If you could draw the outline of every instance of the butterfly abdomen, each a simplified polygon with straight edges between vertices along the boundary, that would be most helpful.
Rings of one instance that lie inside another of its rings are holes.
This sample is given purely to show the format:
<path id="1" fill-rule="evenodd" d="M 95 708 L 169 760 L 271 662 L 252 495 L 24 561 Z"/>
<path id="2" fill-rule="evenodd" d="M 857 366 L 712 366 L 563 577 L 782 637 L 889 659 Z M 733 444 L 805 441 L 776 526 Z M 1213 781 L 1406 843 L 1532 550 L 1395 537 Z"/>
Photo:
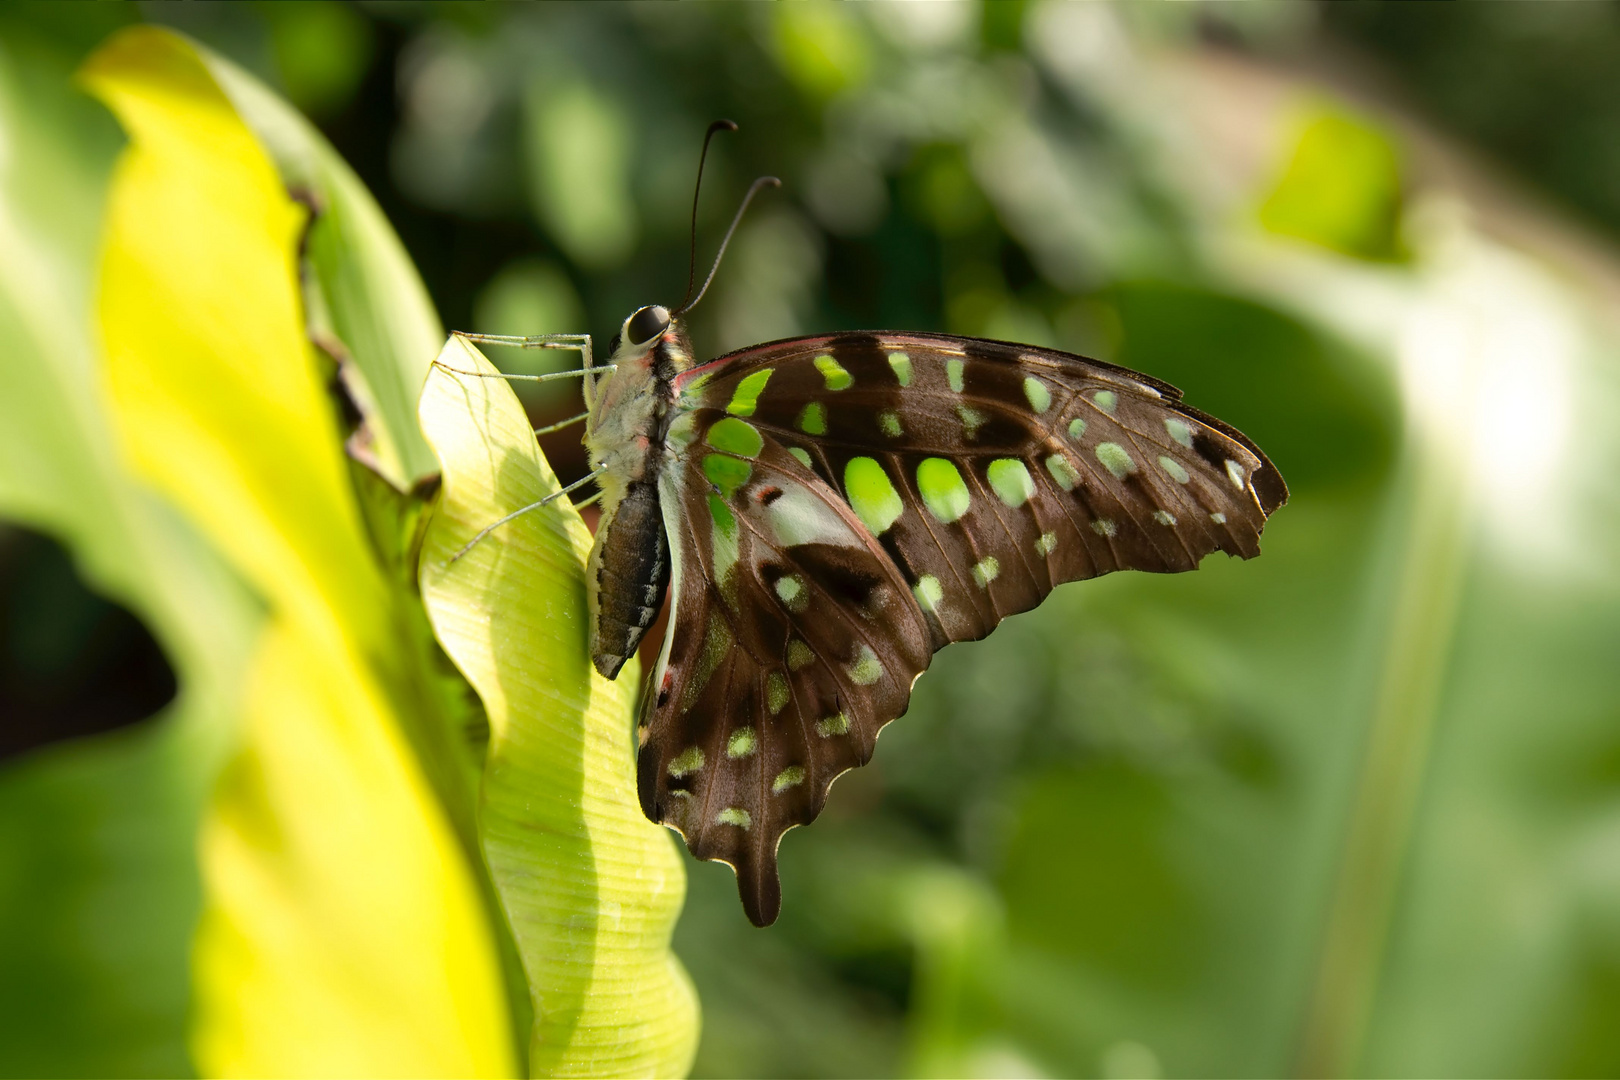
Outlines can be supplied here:
<path id="1" fill-rule="evenodd" d="M 611 520 L 604 519 L 601 529 L 604 533 L 593 568 L 595 605 L 592 650 L 594 666 L 606 678 L 614 679 L 660 612 L 669 575 L 669 552 L 663 529 L 656 486 L 651 480 L 631 483 Z"/>
<path id="2" fill-rule="evenodd" d="M 617 370 L 601 386 L 584 441 L 593 461 L 602 471 L 602 512 L 588 568 L 588 593 L 593 664 L 603 676 L 614 679 L 661 610 L 670 570 L 669 549 L 663 526 L 656 478 L 664 452 L 663 430 L 671 393 L 667 382 L 678 365 L 672 357 L 685 355 L 681 343 L 659 340 L 653 345 L 617 348 L 612 358 Z"/>

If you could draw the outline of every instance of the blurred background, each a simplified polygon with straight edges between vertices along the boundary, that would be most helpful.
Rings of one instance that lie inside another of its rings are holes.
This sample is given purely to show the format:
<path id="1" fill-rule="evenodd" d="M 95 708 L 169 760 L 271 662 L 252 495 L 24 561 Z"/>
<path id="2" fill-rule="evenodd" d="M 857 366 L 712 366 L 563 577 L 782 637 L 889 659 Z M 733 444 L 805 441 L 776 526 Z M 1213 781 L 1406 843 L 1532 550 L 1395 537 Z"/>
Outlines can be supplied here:
<path id="1" fill-rule="evenodd" d="M 1121 576 L 1062 588 L 1041 608 L 939 656 L 871 766 L 839 781 L 823 819 L 783 842 L 784 914 L 768 932 L 747 925 L 727 867 L 689 862 L 690 892 L 674 943 L 704 1002 L 696 1076 L 1615 1075 L 1620 1065 L 1620 263 L 1620 5 L 1111 5 L 1005 2 L 988 4 L 574 5 L 319 3 L 8 5 L 0 9 L 0 68 L 9 120 L 30 115 L 31 141 L 0 142 L 0 163 L 18 184 L 42 158 L 110 164 L 121 135 L 99 105 L 56 88 L 110 31 L 142 19 L 176 27 L 253 71 L 304 111 L 361 176 L 404 241 L 448 327 L 512 334 L 591 331 L 603 345 L 631 309 L 681 297 L 697 149 L 710 119 L 739 122 L 712 150 L 698 222 L 700 274 L 749 180 L 773 173 L 692 326 L 707 355 L 796 333 L 865 328 L 939 330 L 1057 346 L 1165 378 L 1264 446 L 1293 488 L 1255 563 L 1212 560 L 1190 577 Z M 0 1065 L 6 1075 L 185 1072 L 186 941 L 192 835 L 164 831 L 167 779 L 188 769 L 184 755 L 149 760 L 177 681 L 147 626 L 85 584 L 70 554 L 45 534 L 0 521 Z M 537 425 L 580 410 L 576 388 L 521 391 Z M 584 469 L 573 434 L 543 444 L 565 481 Z M 571 355 L 494 356 L 513 371 L 572 363 Z M 91 251 L 95 220 L 62 232 Z"/>

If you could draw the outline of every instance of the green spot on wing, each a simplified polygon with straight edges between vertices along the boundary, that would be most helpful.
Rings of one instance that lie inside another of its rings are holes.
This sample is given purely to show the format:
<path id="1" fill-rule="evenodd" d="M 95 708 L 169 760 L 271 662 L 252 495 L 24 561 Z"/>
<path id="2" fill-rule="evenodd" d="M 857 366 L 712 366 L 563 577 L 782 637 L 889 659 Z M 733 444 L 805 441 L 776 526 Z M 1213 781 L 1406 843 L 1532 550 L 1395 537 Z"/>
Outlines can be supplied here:
<path id="1" fill-rule="evenodd" d="M 767 704 L 769 713 L 774 716 L 780 713 L 790 699 L 790 692 L 786 678 L 779 673 L 773 672 L 767 678 Z"/>
<path id="2" fill-rule="evenodd" d="M 709 623 L 699 655 L 698 662 L 692 670 L 682 694 L 679 709 L 684 711 L 690 708 L 734 646 L 734 640 L 724 619 L 715 618 Z"/>
<path id="3" fill-rule="evenodd" d="M 992 556 L 987 556 L 972 567 L 972 573 L 976 583 L 982 588 L 987 588 L 990 582 L 996 579 L 999 575 L 999 561 Z"/>
<path id="4" fill-rule="evenodd" d="M 824 738 L 847 733 L 849 729 L 849 720 L 846 714 L 839 712 L 816 722 L 815 727 L 817 734 Z"/>
<path id="5" fill-rule="evenodd" d="M 807 469 L 813 469 L 812 460 L 808 452 L 802 448 L 798 447 L 788 447 L 789 453 Z"/>
<path id="6" fill-rule="evenodd" d="M 878 415 L 879 425 L 884 434 L 892 438 L 901 438 L 904 433 L 898 413 L 893 410 L 884 410 Z"/>
<path id="7" fill-rule="evenodd" d="M 897 351 L 889 353 L 888 362 L 896 376 L 900 386 L 904 388 L 909 386 L 912 378 L 912 366 L 908 353 Z"/>
<path id="8" fill-rule="evenodd" d="M 1024 380 L 1024 391 L 1031 408 L 1037 413 L 1044 413 L 1051 405 L 1051 396 L 1049 390 L 1042 380 L 1033 376 L 1027 376 Z"/>
<path id="9" fill-rule="evenodd" d="M 1119 443 L 1103 442 L 1096 447 L 1095 454 L 1099 462 L 1103 464 L 1116 479 L 1122 479 L 1136 471 L 1135 462 Z"/>
<path id="10" fill-rule="evenodd" d="M 870 685 L 879 679 L 883 673 L 882 664 L 869 646 L 863 645 L 859 649 L 859 657 L 849 669 L 850 680 L 859 685 Z"/>
<path id="11" fill-rule="evenodd" d="M 1078 440 L 1084 435 L 1087 427 L 1086 421 L 1082 418 L 1076 417 L 1069 422 L 1068 429 L 1068 433 L 1071 439 Z"/>
<path id="12" fill-rule="evenodd" d="M 733 825 L 747 830 L 751 825 L 751 815 L 746 809 L 735 807 L 730 807 L 720 811 L 715 819 L 718 824 Z"/>
<path id="13" fill-rule="evenodd" d="M 757 733 L 753 727 L 743 727 L 735 730 L 728 738 L 726 752 L 728 757 L 734 759 L 745 757 L 754 753 L 758 745 Z"/>
<path id="14" fill-rule="evenodd" d="M 846 389 L 853 384 L 853 378 L 847 370 L 831 355 L 823 354 L 815 357 L 813 363 L 824 378 L 827 389 L 831 391 L 840 391 Z"/>
<path id="15" fill-rule="evenodd" d="M 1020 460 L 1012 458 L 1001 458 L 992 462 L 987 471 L 988 481 L 997 495 L 1007 506 L 1015 508 L 1024 504 L 1034 493 L 1035 489 L 1033 480 L 1025 464 Z"/>
<path id="16" fill-rule="evenodd" d="M 1106 414 L 1113 415 L 1117 405 L 1117 398 L 1114 392 L 1106 390 L 1096 391 L 1093 397 L 1093 401 L 1097 408 Z"/>
<path id="17" fill-rule="evenodd" d="M 850 460 L 845 469 L 844 484 L 851 507 L 872 535 L 880 535 L 892 526 L 905 508 L 901 497 L 881 465 L 871 457 L 857 457 Z"/>
<path id="18" fill-rule="evenodd" d="M 791 611 L 798 612 L 803 610 L 807 600 L 803 584 L 796 575 L 787 575 L 777 580 L 774 586 L 774 590 L 782 601 Z"/>
<path id="19" fill-rule="evenodd" d="M 1048 472 L 1063 490 L 1068 491 L 1073 490 L 1078 484 L 1080 480 L 1080 474 L 1074 465 L 1062 454 L 1052 454 L 1045 461 Z"/>
<path id="20" fill-rule="evenodd" d="M 803 408 L 798 419 L 798 427 L 807 434 L 818 436 L 825 435 L 827 430 L 825 406 L 818 402 L 810 402 Z"/>
<path id="21" fill-rule="evenodd" d="M 738 384 L 725 411 L 736 416 L 749 416 L 754 413 L 759 397 L 773 373 L 773 368 L 766 368 L 748 375 Z"/>
<path id="22" fill-rule="evenodd" d="M 1179 419 L 1173 418 L 1168 418 L 1163 422 L 1167 432 L 1174 441 L 1186 448 L 1191 449 L 1193 445 L 1193 438 L 1191 429 L 1186 423 Z"/>
<path id="23" fill-rule="evenodd" d="M 932 575 L 924 574 L 912 589 L 920 607 L 927 611 L 937 612 L 937 607 L 943 596 L 943 591 L 940 583 L 936 577 Z"/>
<path id="24" fill-rule="evenodd" d="M 763 438 L 753 426 L 740 419 L 726 417 L 713 424 L 707 432 L 706 440 L 713 448 L 753 459 L 759 454 L 764 444 Z"/>
<path id="25" fill-rule="evenodd" d="M 745 461 L 723 454 L 707 454 L 703 462 L 703 473 L 728 498 L 751 477 L 752 467 Z"/>
<path id="26" fill-rule="evenodd" d="M 964 392 L 964 361 L 959 358 L 947 359 L 946 367 L 949 386 L 952 391 L 958 393 Z"/>
<path id="27" fill-rule="evenodd" d="M 780 794 L 803 782 L 805 775 L 805 770 L 800 766 L 789 766 L 776 775 L 772 784 L 772 794 Z"/>
<path id="28" fill-rule="evenodd" d="M 678 779 L 701 770 L 705 763 L 705 755 L 700 748 L 694 746 L 688 748 L 670 761 L 667 770 L 670 776 Z"/>
<path id="29" fill-rule="evenodd" d="M 917 482 L 919 491 L 929 512 L 942 523 L 955 522 L 967 512 L 971 504 L 971 496 L 955 464 L 946 458 L 930 457 L 921 462 L 917 469 Z"/>
<path id="30" fill-rule="evenodd" d="M 1161 455 L 1158 459 L 1161 468 L 1177 482 L 1185 485 L 1190 479 L 1190 473 L 1178 462 L 1169 456 Z"/>
<path id="31" fill-rule="evenodd" d="M 983 424 L 986 418 L 984 413 L 965 404 L 957 404 L 956 411 L 963 425 L 965 439 L 972 440 L 976 438 L 978 430 Z"/>
<path id="32" fill-rule="evenodd" d="M 815 654 L 806 643 L 798 639 L 791 639 L 787 648 L 787 660 L 790 670 L 797 671 L 805 667 L 814 660 Z"/>
<path id="33" fill-rule="evenodd" d="M 723 537 L 729 540 L 735 539 L 737 529 L 736 520 L 730 509 L 718 495 L 710 494 L 708 498 L 708 506 L 716 527 Z"/>

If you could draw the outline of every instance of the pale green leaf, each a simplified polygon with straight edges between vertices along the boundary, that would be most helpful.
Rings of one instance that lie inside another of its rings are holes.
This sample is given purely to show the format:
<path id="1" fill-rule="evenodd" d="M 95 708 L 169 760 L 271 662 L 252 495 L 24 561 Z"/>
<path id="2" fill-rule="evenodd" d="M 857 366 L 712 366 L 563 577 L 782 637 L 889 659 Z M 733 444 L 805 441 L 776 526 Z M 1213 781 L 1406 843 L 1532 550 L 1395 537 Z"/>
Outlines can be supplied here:
<path id="1" fill-rule="evenodd" d="M 591 537 L 566 499 L 503 524 L 456 561 L 450 560 L 480 529 L 559 488 L 539 451 L 522 408 L 506 382 L 465 373 L 497 370 L 462 338 L 451 338 L 429 378 L 421 402 L 422 426 L 441 461 L 444 488 L 422 549 L 422 594 L 439 640 L 485 702 L 492 732 L 479 815 L 484 848 L 528 973 L 536 1020 L 529 1048 L 532 1075 L 680 1075 L 690 1066 L 698 1031 L 697 1002 L 686 975 L 669 949 L 669 937 L 684 894 L 684 872 L 669 833 L 644 819 L 635 796 L 631 711 L 638 680 L 633 663 L 612 683 L 596 673 L 587 654 L 584 564 Z"/>

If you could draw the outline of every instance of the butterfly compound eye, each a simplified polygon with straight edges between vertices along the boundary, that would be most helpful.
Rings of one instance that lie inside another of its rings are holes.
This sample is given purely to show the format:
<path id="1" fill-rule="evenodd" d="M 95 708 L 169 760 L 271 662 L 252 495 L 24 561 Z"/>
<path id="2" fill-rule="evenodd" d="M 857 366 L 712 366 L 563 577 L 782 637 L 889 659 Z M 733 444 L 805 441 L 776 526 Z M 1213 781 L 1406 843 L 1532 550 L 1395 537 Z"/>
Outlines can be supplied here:
<path id="1" fill-rule="evenodd" d="M 631 342 L 638 345 L 648 342 L 662 334 L 668 327 L 671 320 L 670 312 L 659 304 L 640 308 L 627 320 L 626 335 Z"/>

